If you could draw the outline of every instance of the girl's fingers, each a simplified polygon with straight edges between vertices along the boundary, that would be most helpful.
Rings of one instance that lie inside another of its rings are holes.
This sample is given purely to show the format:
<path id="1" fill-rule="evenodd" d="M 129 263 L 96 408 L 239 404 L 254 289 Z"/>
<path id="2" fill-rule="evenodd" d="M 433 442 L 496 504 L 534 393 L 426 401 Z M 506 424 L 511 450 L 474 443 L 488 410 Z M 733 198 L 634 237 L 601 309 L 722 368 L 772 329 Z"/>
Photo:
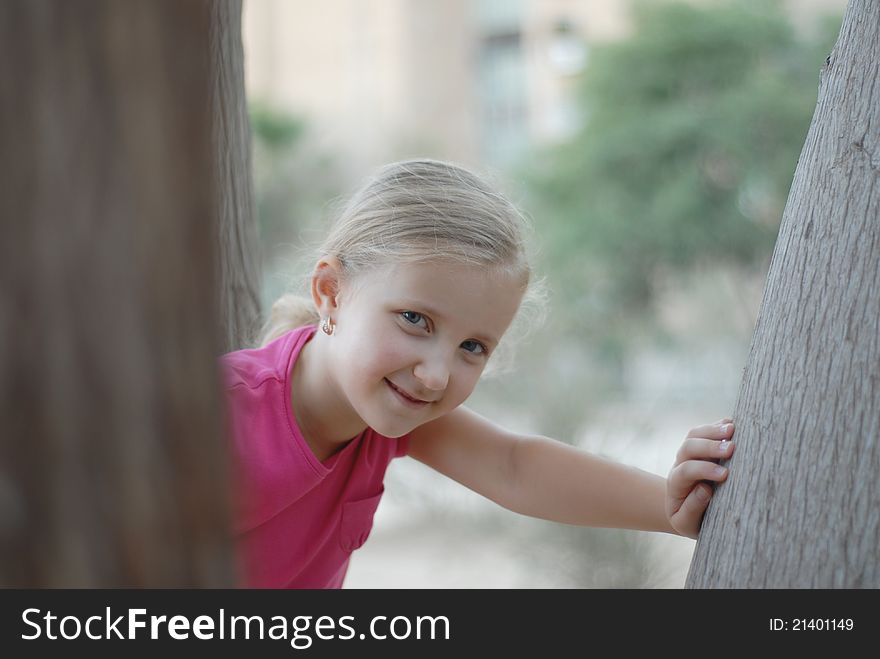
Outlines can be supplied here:
<path id="1" fill-rule="evenodd" d="M 686 533 L 687 536 L 695 539 L 697 537 L 696 532 L 699 528 L 699 521 L 702 517 L 711 499 L 713 492 L 712 488 L 706 484 L 699 484 L 691 490 L 674 516 L 686 527 L 695 527 L 696 531 Z"/>
<path id="2" fill-rule="evenodd" d="M 697 438 L 722 439 L 728 438 L 733 434 L 734 428 L 734 424 L 726 418 L 717 423 L 700 426 L 693 428 L 687 434 L 686 438 Z"/>
<path id="3" fill-rule="evenodd" d="M 688 460 L 674 467 L 669 474 L 668 483 L 668 494 L 675 499 L 684 500 L 699 481 L 705 480 L 721 482 L 727 478 L 729 472 L 727 468 L 705 460 Z"/>
<path id="4" fill-rule="evenodd" d="M 729 459 L 733 453 L 734 443 L 726 438 L 720 440 L 700 438 L 688 438 L 682 444 L 676 456 L 675 465 L 679 464 L 688 460 L 699 459 L 715 460 L 724 459 Z"/>

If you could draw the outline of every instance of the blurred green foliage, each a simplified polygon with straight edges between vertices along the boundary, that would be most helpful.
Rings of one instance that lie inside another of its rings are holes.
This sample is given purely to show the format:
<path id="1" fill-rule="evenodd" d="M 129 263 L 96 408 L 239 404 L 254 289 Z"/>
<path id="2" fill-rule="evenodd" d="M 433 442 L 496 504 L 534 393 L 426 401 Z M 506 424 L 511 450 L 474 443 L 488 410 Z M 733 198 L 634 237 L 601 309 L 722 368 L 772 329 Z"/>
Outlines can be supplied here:
<path id="1" fill-rule="evenodd" d="M 531 209 L 545 243 L 543 268 L 566 303 L 554 311 L 558 328 L 589 336 L 613 354 L 624 350 L 623 338 L 634 324 L 649 323 L 657 276 L 677 276 L 709 262 L 758 267 L 768 261 L 793 175 L 815 105 L 820 68 L 834 41 L 840 21 L 828 19 L 813 37 L 798 36 L 776 2 L 745 2 L 698 5 L 648 3 L 635 5 L 632 37 L 592 49 L 578 96 L 582 127 L 569 141 L 532 155 L 526 175 Z"/>
<path id="2" fill-rule="evenodd" d="M 297 140 L 302 136 L 305 126 L 304 121 L 282 111 L 274 109 L 266 103 L 257 101 L 250 104 L 250 120 L 255 140 L 268 149 L 278 151 L 294 146 Z"/>

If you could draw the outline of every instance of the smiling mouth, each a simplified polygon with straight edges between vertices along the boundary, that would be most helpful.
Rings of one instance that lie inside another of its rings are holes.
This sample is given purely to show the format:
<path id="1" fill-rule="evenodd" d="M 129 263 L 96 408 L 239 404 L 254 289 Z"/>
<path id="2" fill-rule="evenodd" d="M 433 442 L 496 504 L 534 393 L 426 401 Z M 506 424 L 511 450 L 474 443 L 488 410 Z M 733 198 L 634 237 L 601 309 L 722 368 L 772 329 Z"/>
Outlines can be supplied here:
<path id="1" fill-rule="evenodd" d="M 418 399 L 414 398 L 399 388 L 386 378 L 385 377 L 385 381 L 393 391 L 400 395 L 404 399 L 408 402 L 414 405 L 426 405 L 431 401 L 425 401 Z"/>

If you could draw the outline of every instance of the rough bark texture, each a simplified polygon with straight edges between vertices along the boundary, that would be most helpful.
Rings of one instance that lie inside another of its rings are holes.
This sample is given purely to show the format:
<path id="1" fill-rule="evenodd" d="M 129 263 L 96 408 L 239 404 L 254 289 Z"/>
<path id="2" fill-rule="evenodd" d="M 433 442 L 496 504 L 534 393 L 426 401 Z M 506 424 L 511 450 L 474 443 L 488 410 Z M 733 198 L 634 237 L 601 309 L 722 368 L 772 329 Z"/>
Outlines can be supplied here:
<path id="1" fill-rule="evenodd" d="M 256 337 L 260 315 L 259 286 L 259 254 L 251 172 L 251 138 L 244 83 L 244 58 L 241 34 L 241 0 L 227 0 L 210 4 L 211 18 L 210 34 L 212 66 L 211 88 L 214 120 L 212 134 L 215 157 L 215 174 L 219 203 L 217 233 L 218 244 L 217 265 L 220 318 L 224 352 L 251 346 Z"/>
<path id="2" fill-rule="evenodd" d="M 224 586 L 233 584 L 227 501 L 226 456 L 216 364 L 221 345 L 214 306 L 215 206 L 211 172 L 208 6 L 204 2 L 8 0 L 0 4 L 0 200 L 0 479 L 0 587 Z"/>
<path id="3" fill-rule="evenodd" d="M 880 419 L 880 69 L 880 0 L 851 0 L 837 43 L 822 70 L 817 108 L 798 165 L 783 218 L 735 411 L 737 451 L 731 462 L 729 482 L 719 487 L 706 515 L 685 586 L 699 588 L 880 588 L 880 450 L 877 426 Z"/>

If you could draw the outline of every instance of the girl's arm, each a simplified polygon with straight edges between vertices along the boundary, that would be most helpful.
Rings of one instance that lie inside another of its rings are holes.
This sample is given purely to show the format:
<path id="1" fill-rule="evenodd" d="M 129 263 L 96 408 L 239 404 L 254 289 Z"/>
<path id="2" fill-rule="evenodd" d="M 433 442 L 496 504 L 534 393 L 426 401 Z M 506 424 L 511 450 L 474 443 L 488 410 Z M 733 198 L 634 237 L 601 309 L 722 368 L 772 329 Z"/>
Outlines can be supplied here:
<path id="1" fill-rule="evenodd" d="M 518 438 L 515 450 L 516 477 L 510 492 L 508 508 L 520 513 L 564 523 L 588 526 L 634 529 L 676 533 L 665 513 L 666 478 L 629 466 L 603 458 L 552 439 L 534 436 Z"/>
<path id="2" fill-rule="evenodd" d="M 731 428 L 725 431 L 717 424 L 692 429 L 679 451 L 668 479 L 594 455 L 548 438 L 510 433 L 463 406 L 450 413 L 414 430 L 411 436 L 410 455 L 507 508 L 519 513 L 569 524 L 669 532 L 695 538 L 709 498 L 700 499 L 701 493 L 712 492 L 701 481 L 722 481 L 727 475 L 714 473 L 717 458 L 730 457 L 731 445 L 720 453 L 718 439 L 728 438 Z"/>

